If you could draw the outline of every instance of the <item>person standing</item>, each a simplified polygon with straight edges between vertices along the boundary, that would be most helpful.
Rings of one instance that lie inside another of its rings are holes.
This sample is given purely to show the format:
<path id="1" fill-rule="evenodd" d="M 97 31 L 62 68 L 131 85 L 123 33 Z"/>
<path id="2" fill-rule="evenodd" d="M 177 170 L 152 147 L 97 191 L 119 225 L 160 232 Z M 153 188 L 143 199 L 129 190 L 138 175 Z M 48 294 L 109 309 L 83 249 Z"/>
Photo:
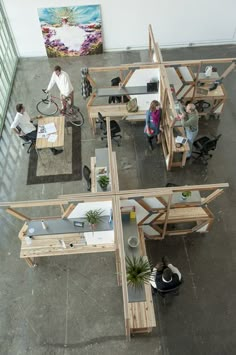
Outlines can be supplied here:
<path id="1" fill-rule="evenodd" d="M 30 141 L 36 142 L 37 136 L 37 128 L 33 123 L 25 109 L 24 105 L 21 103 L 16 105 L 16 110 L 17 112 L 13 122 L 12 121 L 11 127 L 12 131 L 16 134 L 21 137 L 25 137 L 28 140 L 32 140 Z M 51 148 L 51 152 L 52 151 L 54 155 L 60 154 L 64 150 L 60 149 Z"/>
<path id="2" fill-rule="evenodd" d="M 161 141 L 160 140 L 160 131 L 161 131 L 160 127 L 162 112 L 162 108 L 161 110 L 160 104 L 157 100 L 153 100 L 150 105 L 149 110 L 147 110 L 146 115 L 146 123 L 144 131 L 146 133 L 150 149 L 153 150 L 153 146 L 152 141 L 154 137 L 156 138 L 156 142 L 158 145 Z"/>
<path id="3" fill-rule="evenodd" d="M 50 81 L 46 90 L 46 92 L 49 92 L 53 87 L 56 84 L 60 92 L 60 96 L 61 100 L 62 108 L 61 110 L 63 114 L 66 112 L 66 108 L 67 104 L 66 99 L 70 98 L 71 105 L 71 109 L 72 109 L 74 102 L 74 90 L 72 85 L 68 74 L 64 71 L 62 71 L 60 66 L 56 65 L 54 69 L 54 71 L 51 77 Z"/>
<path id="4" fill-rule="evenodd" d="M 188 140 L 190 150 L 189 151 L 187 155 L 187 159 L 191 158 L 193 143 L 196 138 L 198 134 L 199 126 L 199 115 L 197 110 L 194 104 L 193 103 L 188 103 L 185 110 L 187 112 L 179 115 L 179 116 L 182 122 L 183 127 L 185 128 L 186 136 Z"/>

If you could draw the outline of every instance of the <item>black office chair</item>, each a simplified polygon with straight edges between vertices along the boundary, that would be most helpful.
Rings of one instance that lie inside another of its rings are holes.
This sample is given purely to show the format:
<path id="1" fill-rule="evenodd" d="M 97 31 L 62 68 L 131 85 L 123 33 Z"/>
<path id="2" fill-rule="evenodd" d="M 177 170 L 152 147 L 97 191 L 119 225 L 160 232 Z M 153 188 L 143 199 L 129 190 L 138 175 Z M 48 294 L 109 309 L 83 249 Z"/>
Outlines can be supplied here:
<path id="1" fill-rule="evenodd" d="M 198 155 L 195 158 L 194 156 L 192 157 L 196 160 L 201 159 L 206 166 L 209 163 L 207 162 L 212 156 L 213 155 L 208 152 L 215 150 L 217 145 L 217 143 L 221 136 L 221 134 L 220 134 L 216 137 L 215 137 L 212 139 L 206 136 L 204 136 L 196 140 L 193 144 L 193 146 L 198 150 L 196 151 L 191 152 Z"/>
<path id="2" fill-rule="evenodd" d="M 109 96 L 108 102 L 109 104 L 114 103 L 122 103 L 120 102 L 126 103 L 130 100 L 128 96 L 124 95 L 122 96 Z M 121 78 L 120 77 L 116 77 L 111 80 L 111 86 L 119 86 L 120 82 L 121 82 Z"/>
<path id="3" fill-rule="evenodd" d="M 25 136 L 18 136 L 25 142 L 21 144 L 24 146 L 29 145 L 28 149 L 27 150 L 28 155 L 33 147 L 34 149 L 35 147 L 36 141 L 30 139 Z M 19 132 L 21 131 L 20 127 L 18 126 L 16 127 Z"/>
<path id="4" fill-rule="evenodd" d="M 110 127 L 111 137 L 112 141 L 116 142 L 117 145 L 120 146 L 120 141 L 122 137 L 120 133 L 121 131 L 119 124 L 114 120 L 111 120 L 110 123 Z M 103 136 L 102 134 L 101 140 L 107 139 L 106 119 L 105 121 L 105 119 L 100 112 L 98 112 L 98 119 L 97 121 L 99 124 L 100 129 L 103 131 Z"/>
<path id="5" fill-rule="evenodd" d="M 172 295 L 177 296 L 179 295 L 179 290 L 182 283 L 181 281 L 181 285 L 180 283 L 177 287 L 167 290 L 163 290 L 157 289 L 157 293 L 163 298 L 164 298 L 168 295 Z"/>
<path id="6" fill-rule="evenodd" d="M 85 181 L 86 179 L 87 186 L 87 190 L 90 191 L 91 191 L 91 171 L 88 166 L 84 165 L 83 170 L 83 174 Z"/>

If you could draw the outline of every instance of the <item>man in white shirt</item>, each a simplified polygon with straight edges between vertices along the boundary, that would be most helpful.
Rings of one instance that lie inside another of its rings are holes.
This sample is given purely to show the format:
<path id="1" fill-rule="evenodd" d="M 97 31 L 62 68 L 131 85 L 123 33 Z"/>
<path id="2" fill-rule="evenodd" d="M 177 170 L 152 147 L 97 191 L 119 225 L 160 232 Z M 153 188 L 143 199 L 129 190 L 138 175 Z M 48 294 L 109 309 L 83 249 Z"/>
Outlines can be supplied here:
<path id="1" fill-rule="evenodd" d="M 67 102 L 66 101 L 67 98 L 70 98 L 71 106 L 72 107 L 73 107 L 74 99 L 74 90 L 70 80 L 69 76 L 66 72 L 62 71 L 60 66 L 56 65 L 55 68 L 48 86 L 46 90 L 48 92 L 52 89 L 55 84 L 56 84 L 60 92 L 61 101 L 62 105 L 62 113 L 65 113 L 66 109 Z"/>
<path id="2" fill-rule="evenodd" d="M 11 129 L 15 132 L 14 133 L 21 137 L 25 137 L 28 141 L 29 140 L 36 142 L 37 134 L 37 128 L 31 121 L 30 117 L 26 111 L 25 112 L 25 107 L 21 103 L 16 105 L 16 109 L 17 113 L 11 125 Z M 51 152 L 52 151 L 55 156 L 63 151 L 62 149 L 58 150 L 54 148 L 51 148 Z"/>

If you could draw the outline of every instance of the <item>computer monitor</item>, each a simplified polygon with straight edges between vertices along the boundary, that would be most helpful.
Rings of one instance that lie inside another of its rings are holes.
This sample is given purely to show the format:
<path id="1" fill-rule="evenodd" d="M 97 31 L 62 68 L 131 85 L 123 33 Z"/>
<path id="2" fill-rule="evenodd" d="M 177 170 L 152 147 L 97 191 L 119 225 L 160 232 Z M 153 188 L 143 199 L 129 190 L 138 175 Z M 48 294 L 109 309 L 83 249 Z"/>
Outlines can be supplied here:
<path id="1" fill-rule="evenodd" d="M 147 92 L 158 92 L 158 86 L 159 82 L 148 82 L 147 85 Z"/>

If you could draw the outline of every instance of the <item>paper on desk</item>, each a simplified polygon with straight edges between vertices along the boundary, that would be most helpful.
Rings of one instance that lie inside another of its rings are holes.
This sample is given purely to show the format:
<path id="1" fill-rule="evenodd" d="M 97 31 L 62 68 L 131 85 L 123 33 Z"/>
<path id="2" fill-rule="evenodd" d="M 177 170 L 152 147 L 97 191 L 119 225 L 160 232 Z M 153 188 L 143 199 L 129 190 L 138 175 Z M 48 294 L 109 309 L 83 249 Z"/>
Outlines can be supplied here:
<path id="1" fill-rule="evenodd" d="M 185 144 L 187 140 L 185 140 L 187 139 L 181 136 L 177 136 L 175 139 L 175 142 L 181 144 Z"/>
<path id="2" fill-rule="evenodd" d="M 57 134 L 50 134 L 48 138 L 48 142 L 54 143 L 57 139 L 58 135 L 57 137 Z"/>
<path id="3" fill-rule="evenodd" d="M 48 138 L 48 134 L 46 132 L 45 126 L 43 125 L 39 125 L 38 128 L 37 134 L 37 138 Z"/>
<path id="4" fill-rule="evenodd" d="M 54 123 L 47 123 L 49 124 L 45 124 L 44 126 L 47 134 L 57 133 L 55 132 L 57 131 Z"/>

